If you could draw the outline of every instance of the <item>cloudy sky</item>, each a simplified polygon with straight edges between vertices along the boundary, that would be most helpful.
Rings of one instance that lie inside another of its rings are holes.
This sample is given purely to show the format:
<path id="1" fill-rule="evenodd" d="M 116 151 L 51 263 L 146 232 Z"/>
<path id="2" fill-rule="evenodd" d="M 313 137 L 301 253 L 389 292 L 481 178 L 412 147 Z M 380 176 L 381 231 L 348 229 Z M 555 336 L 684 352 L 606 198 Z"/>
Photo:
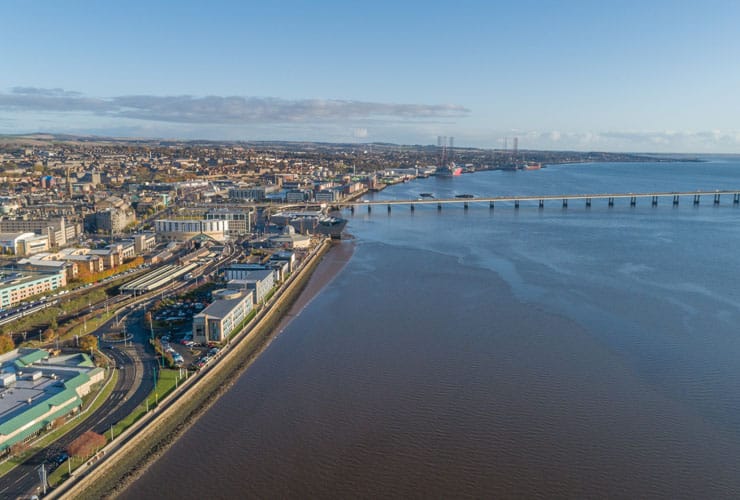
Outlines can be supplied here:
<path id="1" fill-rule="evenodd" d="M 737 1 L 625 0 L 618 2 L 531 0 L 474 2 L 378 1 L 367 3 L 328 1 L 157 2 L 23 1 L 0 2 L 0 133 L 54 132 L 145 137 L 263 140 L 374 141 L 433 144 L 437 135 L 455 136 L 456 145 L 502 147 L 506 137 L 519 137 L 520 148 L 680 152 L 740 152 L 740 5 Z"/>

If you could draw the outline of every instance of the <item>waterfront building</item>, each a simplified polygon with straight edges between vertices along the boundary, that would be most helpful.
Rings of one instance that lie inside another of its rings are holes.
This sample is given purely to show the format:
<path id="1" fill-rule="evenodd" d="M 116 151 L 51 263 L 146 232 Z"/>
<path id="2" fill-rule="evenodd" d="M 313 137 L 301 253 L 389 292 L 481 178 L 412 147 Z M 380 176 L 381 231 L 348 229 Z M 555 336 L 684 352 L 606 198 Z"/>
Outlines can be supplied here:
<path id="1" fill-rule="evenodd" d="M 284 262 L 288 264 L 287 272 L 292 272 L 294 268 L 296 260 L 295 259 L 295 253 L 290 251 L 277 251 L 270 256 L 270 262 L 282 263 Z"/>
<path id="2" fill-rule="evenodd" d="M 225 272 L 225 278 L 227 281 L 227 288 L 239 290 L 251 290 L 255 293 L 253 299 L 255 304 L 261 303 L 274 287 L 276 282 L 276 271 L 272 269 L 252 269 L 240 267 L 242 265 L 237 264 L 230 266 Z"/>
<path id="3" fill-rule="evenodd" d="M 309 248 L 311 240 L 310 236 L 297 233 L 293 225 L 286 225 L 283 229 L 281 234 L 269 238 L 270 246 L 291 249 L 296 249 Z"/>
<path id="4" fill-rule="evenodd" d="M 96 367 L 88 354 L 77 354 L 58 356 L 51 356 L 48 351 L 41 349 L 18 349 L 0 356 L 0 453 L 5 452 L 13 445 L 28 439 L 45 429 L 51 428 L 57 421 L 78 412 L 82 405 L 82 398 L 90 393 L 95 383 L 103 382 L 105 373 L 103 369 Z"/>
<path id="5" fill-rule="evenodd" d="M 213 291 L 214 297 L 220 297 L 205 309 L 193 317 L 193 341 L 202 344 L 213 342 L 220 343 L 226 340 L 244 320 L 253 308 L 252 291 L 230 290 Z"/>

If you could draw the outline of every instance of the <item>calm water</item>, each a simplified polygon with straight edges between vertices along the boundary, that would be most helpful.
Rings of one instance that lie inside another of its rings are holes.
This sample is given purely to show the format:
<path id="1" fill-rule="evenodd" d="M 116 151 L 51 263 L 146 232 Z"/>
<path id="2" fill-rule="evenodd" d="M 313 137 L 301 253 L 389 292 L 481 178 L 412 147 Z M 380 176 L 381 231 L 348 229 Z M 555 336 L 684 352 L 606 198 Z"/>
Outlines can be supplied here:
<path id="1" fill-rule="evenodd" d="M 358 210 L 348 228 L 357 237 L 355 254 L 339 276 L 315 298 L 221 400 L 124 494 L 125 498 L 358 497 L 740 497 L 740 285 L 737 256 L 740 245 L 740 209 L 725 198 L 717 208 L 708 195 L 697 208 L 686 198 L 678 208 L 665 201 L 655 209 L 645 200 L 632 209 L 626 199 L 607 209 L 606 201 L 595 201 L 590 209 L 573 201 L 565 211 L 556 201 L 539 210 L 532 205 L 460 208 L 395 208 L 390 216 L 380 206 L 370 215 Z M 528 172 L 487 172 L 450 179 L 427 179 L 388 188 L 378 198 L 414 198 L 424 191 L 443 197 L 466 193 L 478 195 L 740 189 L 740 159 L 724 158 L 705 163 L 565 165 Z"/>

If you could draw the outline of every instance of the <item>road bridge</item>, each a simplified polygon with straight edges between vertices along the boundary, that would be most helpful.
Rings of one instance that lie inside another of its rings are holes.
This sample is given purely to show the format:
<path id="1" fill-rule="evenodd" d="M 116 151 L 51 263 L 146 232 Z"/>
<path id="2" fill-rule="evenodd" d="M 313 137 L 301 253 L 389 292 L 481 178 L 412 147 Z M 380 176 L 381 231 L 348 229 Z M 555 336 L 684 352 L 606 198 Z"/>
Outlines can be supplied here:
<path id="1" fill-rule="evenodd" d="M 660 200 L 667 200 L 674 205 L 679 205 L 681 198 L 688 199 L 694 205 L 699 205 L 702 198 L 710 198 L 715 205 L 719 205 L 722 197 L 731 197 L 733 205 L 740 204 L 740 190 L 716 190 L 714 191 L 689 191 L 622 193 L 564 194 L 534 195 L 516 195 L 486 196 L 460 195 L 454 198 L 434 198 L 430 197 L 413 199 L 379 200 L 373 200 L 342 202 L 333 202 L 332 206 L 341 209 L 346 208 L 353 212 L 358 208 L 366 207 L 369 212 L 375 206 L 386 206 L 389 212 L 394 205 L 408 205 L 412 211 L 418 205 L 435 205 L 441 210 L 444 205 L 462 205 L 466 209 L 472 204 L 488 204 L 490 208 L 494 208 L 495 204 L 506 202 L 513 203 L 515 208 L 519 208 L 521 202 L 537 202 L 540 209 L 544 207 L 546 201 L 558 201 L 562 203 L 562 207 L 567 208 L 570 201 L 581 201 L 589 208 L 594 200 L 605 200 L 610 208 L 614 205 L 616 200 L 629 200 L 630 206 L 636 206 L 638 201 L 647 201 L 653 206 L 657 206 Z"/>

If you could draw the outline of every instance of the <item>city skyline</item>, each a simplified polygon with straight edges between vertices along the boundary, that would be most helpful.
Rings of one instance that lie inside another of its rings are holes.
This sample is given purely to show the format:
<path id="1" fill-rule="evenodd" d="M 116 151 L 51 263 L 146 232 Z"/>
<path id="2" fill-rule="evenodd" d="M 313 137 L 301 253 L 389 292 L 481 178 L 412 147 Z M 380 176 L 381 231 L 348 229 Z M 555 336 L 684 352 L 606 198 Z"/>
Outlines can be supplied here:
<path id="1" fill-rule="evenodd" d="M 533 1 L 482 3 L 377 2 L 354 10 L 339 2 L 283 2 L 279 6 L 218 1 L 205 8 L 194 2 L 178 2 L 177 8 L 136 2 L 103 6 L 92 3 L 12 2 L 0 6 L 0 15 L 9 22 L 0 35 L 0 46 L 10 48 L 0 61 L 0 134 L 41 132 L 165 138 L 244 140 L 291 140 L 433 144 L 438 135 L 455 136 L 457 145 L 501 149 L 506 137 L 519 137 L 520 148 L 651 152 L 740 153 L 740 128 L 735 118 L 740 105 L 740 70 L 728 63 L 740 45 L 735 28 L 740 6 L 730 2 L 629 2 L 606 6 L 582 1 L 564 2 Z"/>

